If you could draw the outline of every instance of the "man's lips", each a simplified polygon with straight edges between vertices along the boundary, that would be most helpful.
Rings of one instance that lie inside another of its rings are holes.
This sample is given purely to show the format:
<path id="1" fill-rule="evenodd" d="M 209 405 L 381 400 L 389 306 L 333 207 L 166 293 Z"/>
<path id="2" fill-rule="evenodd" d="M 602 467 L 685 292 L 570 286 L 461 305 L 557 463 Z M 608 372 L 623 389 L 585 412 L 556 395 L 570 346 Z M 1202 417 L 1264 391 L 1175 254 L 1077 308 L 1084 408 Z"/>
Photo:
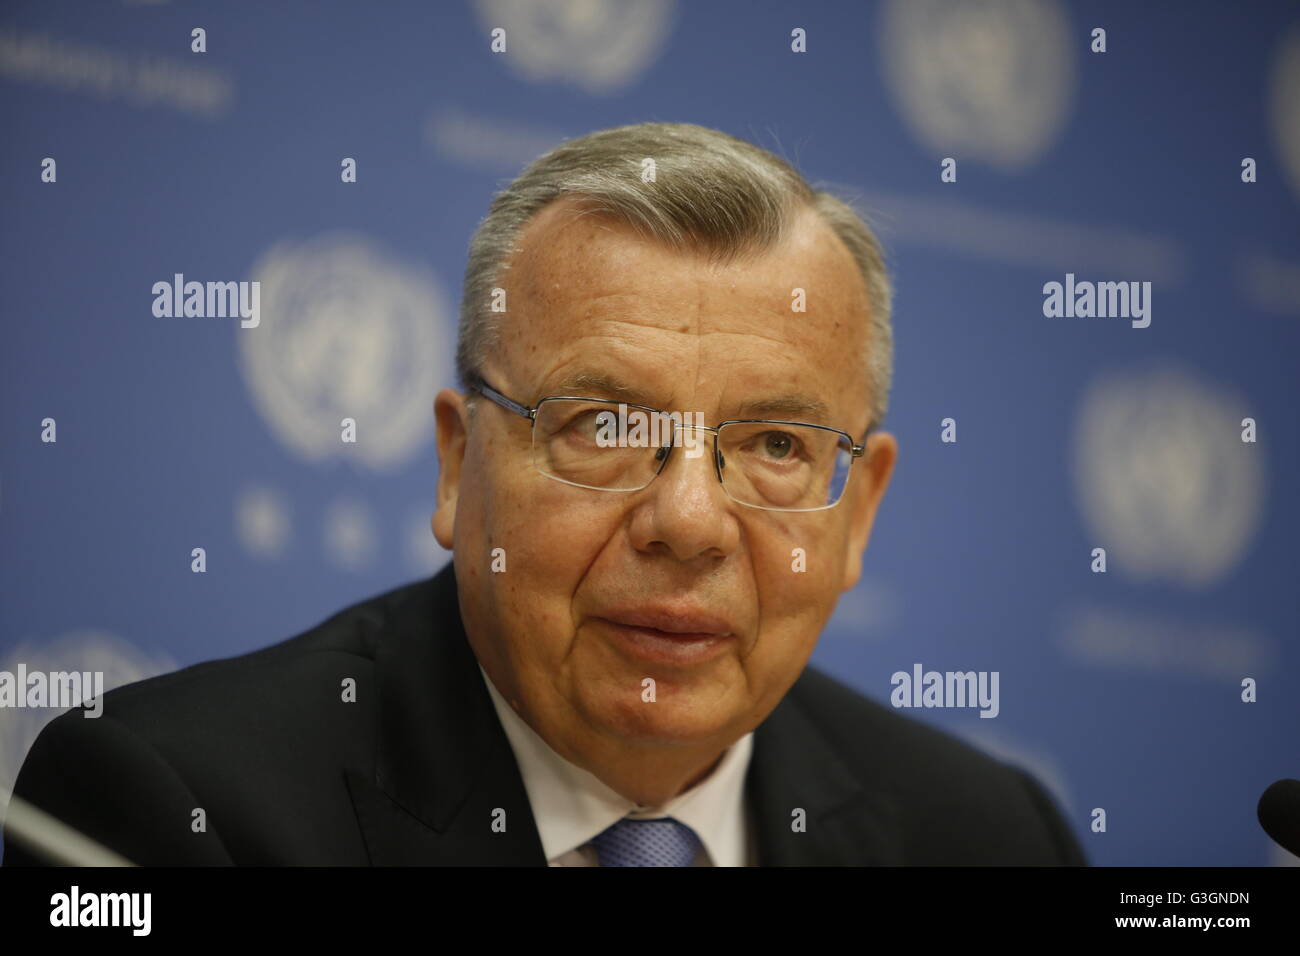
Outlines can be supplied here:
<path id="1" fill-rule="evenodd" d="M 726 652 L 737 638 L 734 626 L 723 616 L 696 608 L 641 607 L 607 612 L 596 618 L 615 638 L 622 652 L 644 663 L 675 668 L 701 664 Z"/>
<path id="2" fill-rule="evenodd" d="M 626 627 L 657 631 L 668 637 L 677 637 L 683 639 L 731 636 L 736 628 L 723 616 L 697 608 L 683 608 L 651 607 L 623 609 L 604 613 L 600 617 L 612 623 Z"/>

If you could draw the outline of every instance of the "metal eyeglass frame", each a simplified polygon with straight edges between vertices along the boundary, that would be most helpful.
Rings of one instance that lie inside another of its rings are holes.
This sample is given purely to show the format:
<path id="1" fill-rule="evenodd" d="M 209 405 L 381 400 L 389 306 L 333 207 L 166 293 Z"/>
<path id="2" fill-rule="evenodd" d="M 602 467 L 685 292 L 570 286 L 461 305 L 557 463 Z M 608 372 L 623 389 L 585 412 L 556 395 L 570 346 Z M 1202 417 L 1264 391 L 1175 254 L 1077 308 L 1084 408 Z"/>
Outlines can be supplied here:
<path id="1" fill-rule="evenodd" d="M 844 486 L 835 502 L 814 508 L 785 509 L 752 504 L 738 499 L 728 490 L 722 475 L 722 463 L 717 438 L 720 429 L 727 424 L 758 424 L 795 425 L 820 429 L 840 435 L 848 441 L 850 454 L 849 468 L 854 459 L 862 457 L 865 451 L 865 443 L 875 426 L 870 424 L 863 434 L 861 443 L 855 443 L 851 434 L 842 430 L 812 423 L 783 420 L 757 419 L 738 419 L 720 422 L 717 426 L 673 426 L 697 428 L 714 433 L 714 472 L 729 498 L 742 506 L 763 510 L 791 513 L 830 510 L 843 500 L 851 473 L 845 478 Z M 546 396 L 531 407 L 510 398 L 480 379 L 469 386 L 469 391 L 476 392 L 503 408 L 529 420 L 531 428 L 535 429 L 537 412 L 545 402 L 554 400 L 585 401 L 633 408 L 658 415 L 665 415 L 664 411 L 646 406 L 587 396 Z M 661 455 L 659 467 L 646 484 L 634 489 L 610 489 L 578 484 L 543 471 L 534 464 L 540 474 L 553 480 L 572 486 L 607 492 L 633 492 L 643 490 L 664 470 L 676 444 L 674 431 L 674 439 L 669 445 L 658 448 Z"/>

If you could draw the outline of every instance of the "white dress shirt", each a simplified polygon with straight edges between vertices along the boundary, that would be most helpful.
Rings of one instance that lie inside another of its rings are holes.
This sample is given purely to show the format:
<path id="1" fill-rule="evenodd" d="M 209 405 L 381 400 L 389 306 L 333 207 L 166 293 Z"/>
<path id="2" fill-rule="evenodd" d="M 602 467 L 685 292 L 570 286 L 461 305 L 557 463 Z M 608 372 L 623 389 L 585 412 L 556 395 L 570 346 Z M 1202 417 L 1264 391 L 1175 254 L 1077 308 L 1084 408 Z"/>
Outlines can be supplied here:
<path id="1" fill-rule="evenodd" d="M 615 792 L 591 773 L 575 765 L 554 751 L 515 711 L 501 695 L 480 665 L 480 670 L 517 761 L 549 866 L 599 866 L 597 853 L 588 842 L 623 817 L 650 819 L 669 816 L 691 827 L 702 842 L 695 866 L 753 866 L 754 850 L 743 786 L 752 750 L 752 732 L 734 743 L 706 779 L 659 807 L 643 807 Z"/>

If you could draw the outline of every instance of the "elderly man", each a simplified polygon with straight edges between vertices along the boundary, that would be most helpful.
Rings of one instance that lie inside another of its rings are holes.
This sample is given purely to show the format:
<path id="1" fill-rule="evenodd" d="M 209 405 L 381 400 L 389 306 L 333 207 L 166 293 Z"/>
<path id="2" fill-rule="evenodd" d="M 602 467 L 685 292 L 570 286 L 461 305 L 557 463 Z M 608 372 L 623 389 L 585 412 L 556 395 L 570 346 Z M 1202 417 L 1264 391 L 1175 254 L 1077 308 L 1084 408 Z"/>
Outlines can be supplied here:
<path id="1" fill-rule="evenodd" d="M 63 716 L 40 736 L 15 791 L 139 863 L 693 865 L 1083 863 L 1082 853 L 1047 795 L 1030 776 L 860 695 L 806 665 L 841 591 L 854 586 L 898 449 L 881 430 L 891 374 L 890 285 L 875 236 L 846 203 L 811 187 L 779 157 L 719 132 L 685 124 L 648 123 L 592 133 L 542 156 L 497 198 L 470 245 L 457 358 L 463 389 L 435 397 L 440 469 L 433 532 L 455 561 L 435 577 L 354 606 L 299 637 L 252 655 L 188 669 L 107 694 L 104 721 Z M 32 859 L 14 844 L 6 863 Z"/>

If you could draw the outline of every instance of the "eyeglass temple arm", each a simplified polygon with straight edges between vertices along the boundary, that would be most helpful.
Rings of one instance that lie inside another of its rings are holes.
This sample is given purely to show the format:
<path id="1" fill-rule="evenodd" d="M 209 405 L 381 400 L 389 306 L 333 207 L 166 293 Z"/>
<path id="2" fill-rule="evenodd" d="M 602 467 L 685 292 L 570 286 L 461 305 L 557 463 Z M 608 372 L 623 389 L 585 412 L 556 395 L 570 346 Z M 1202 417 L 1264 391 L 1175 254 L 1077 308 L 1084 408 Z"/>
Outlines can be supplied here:
<path id="1" fill-rule="evenodd" d="M 479 381 L 470 386 L 472 391 L 477 391 L 485 397 L 504 408 L 530 420 L 534 417 L 536 411 L 507 397 L 482 381 Z"/>

